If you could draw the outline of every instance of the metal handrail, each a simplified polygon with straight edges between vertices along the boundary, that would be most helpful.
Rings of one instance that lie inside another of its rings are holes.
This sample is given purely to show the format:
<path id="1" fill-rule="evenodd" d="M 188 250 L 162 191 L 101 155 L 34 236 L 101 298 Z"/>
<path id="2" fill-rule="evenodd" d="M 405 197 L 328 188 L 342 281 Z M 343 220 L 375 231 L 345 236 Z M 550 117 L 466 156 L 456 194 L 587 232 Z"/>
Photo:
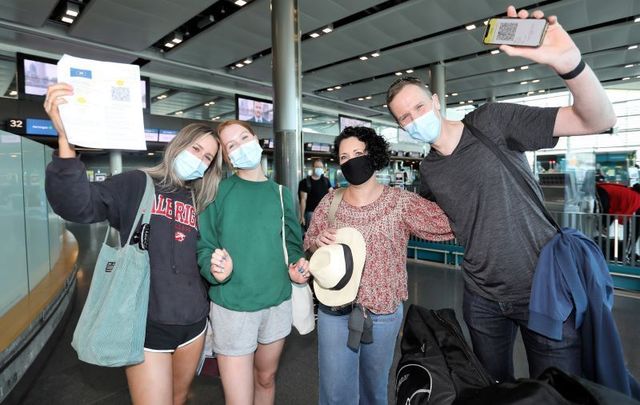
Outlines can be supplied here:
<path id="1" fill-rule="evenodd" d="M 640 222 L 640 215 L 619 215 L 592 213 L 566 212 L 550 211 L 552 215 L 561 226 L 575 228 L 594 240 L 601 249 L 607 261 L 612 264 L 634 267 L 640 267 Z M 461 247 L 456 240 L 441 242 L 431 242 L 412 236 L 410 240 L 427 242 L 433 245 L 452 246 Z"/>

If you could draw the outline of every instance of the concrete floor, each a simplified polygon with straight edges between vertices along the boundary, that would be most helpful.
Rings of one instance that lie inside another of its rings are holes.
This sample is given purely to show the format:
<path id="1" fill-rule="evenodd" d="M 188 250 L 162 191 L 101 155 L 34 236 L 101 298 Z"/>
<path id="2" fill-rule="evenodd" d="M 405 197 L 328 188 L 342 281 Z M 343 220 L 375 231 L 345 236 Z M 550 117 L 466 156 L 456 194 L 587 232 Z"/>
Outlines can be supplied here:
<path id="1" fill-rule="evenodd" d="M 67 228 L 75 234 L 80 246 L 78 285 L 78 292 L 69 323 L 65 326 L 62 336 L 39 376 L 21 403 L 26 405 L 89 404 L 130 404 L 124 371 L 118 368 L 112 369 L 93 366 L 79 361 L 70 345 L 72 334 L 86 296 L 92 270 L 105 228 L 101 225 L 81 225 L 69 224 Z M 278 375 L 276 404 L 316 404 L 318 399 L 317 384 L 317 337 L 315 332 L 301 337 L 294 332 L 287 340 Z M 405 306 L 405 311 L 410 302 L 431 308 L 453 307 L 461 321 L 462 288 L 463 284 L 461 271 L 411 261 L 408 266 L 409 278 L 409 301 Z M 630 371 L 640 377 L 640 294 L 616 295 L 614 312 Z M 192 386 L 189 398 L 189 404 L 223 404 L 224 400 L 220 378 L 202 375 L 197 377 Z M 526 377 L 528 372 L 524 349 L 519 339 L 515 351 L 515 368 L 517 377 Z M 390 377 L 390 402 L 393 396 L 393 382 Z M 397 344 L 396 361 L 399 351 Z"/>

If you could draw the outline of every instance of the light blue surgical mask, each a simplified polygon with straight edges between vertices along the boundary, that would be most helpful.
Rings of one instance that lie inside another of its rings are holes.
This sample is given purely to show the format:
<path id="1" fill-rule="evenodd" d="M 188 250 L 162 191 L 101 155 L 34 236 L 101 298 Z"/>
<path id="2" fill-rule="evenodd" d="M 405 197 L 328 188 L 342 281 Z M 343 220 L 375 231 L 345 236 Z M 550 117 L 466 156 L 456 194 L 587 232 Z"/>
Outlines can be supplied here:
<path id="1" fill-rule="evenodd" d="M 409 134 L 409 136 L 415 140 L 432 144 L 439 138 L 441 129 L 441 120 L 436 115 L 432 109 L 431 111 L 413 120 L 411 123 L 404 127 L 405 131 Z"/>
<path id="2" fill-rule="evenodd" d="M 185 181 L 193 180 L 204 176 L 204 174 L 208 167 L 204 162 L 187 150 L 184 150 L 178 154 L 174 161 L 173 167 L 176 174 L 179 178 Z"/>
<path id="3" fill-rule="evenodd" d="M 261 160 L 262 150 L 257 140 L 253 140 L 241 145 L 229 154 L 229 158 L 233 166 L 234 167 L 240 169 L 252 169 L 258 166 Z"/>
<path id="4" fill-rule="evenodd" d="M 315 176 L 319 177 L 323 175 L 324 173 L 324 169 L 322 168 L 314 168 L 314 172 Z"/>

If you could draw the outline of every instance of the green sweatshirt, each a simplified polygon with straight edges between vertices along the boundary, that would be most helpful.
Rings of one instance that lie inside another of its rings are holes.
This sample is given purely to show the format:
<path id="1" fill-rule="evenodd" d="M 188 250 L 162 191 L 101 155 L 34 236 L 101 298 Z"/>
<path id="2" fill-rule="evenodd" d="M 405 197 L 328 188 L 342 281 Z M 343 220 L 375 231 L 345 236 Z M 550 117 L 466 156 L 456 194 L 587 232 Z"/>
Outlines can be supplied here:
<path id="1" fill-rule="evenodd" d="M 280 304 L 291 297 L 291 286 L 282 245 L 282 212 L 278 184 L 270 180 L 259 182 L 246 181 L 235 175 L 220 183 L 216 199 L 199 216 L 198 224 L 201 238 L 198 243 L 198 261 L 201 273 L 210 283 L 209 296 L 216 304 L 228 309 L 238 311 L 256 311 Z M 294 263 L 303 256 L 301 232 L 290 191 L 283 187 L 283 194 L 286 241 L 289 263 Z M 212 253 L 216 248 L 225 248 L 233 260 L 233 271 L 227 279 L 219 283 L 212 275 L 210 269 L 210 261 Z"/>

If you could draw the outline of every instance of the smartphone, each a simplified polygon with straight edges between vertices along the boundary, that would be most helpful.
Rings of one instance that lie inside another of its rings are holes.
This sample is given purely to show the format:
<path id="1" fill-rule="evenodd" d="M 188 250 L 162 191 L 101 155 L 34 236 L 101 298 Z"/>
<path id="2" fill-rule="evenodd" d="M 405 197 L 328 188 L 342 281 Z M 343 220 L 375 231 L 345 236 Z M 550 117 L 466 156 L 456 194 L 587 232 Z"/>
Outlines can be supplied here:
<path id="1" fill-rule="evenodd" d="M 520 46 L 537 47 L 542 44 L 548 25 L 547 21 L 543 19 L 530 18 L 526 19 L 516 18 L 493 18 L 488 21 L 483 39 L 483 43 L 487 45 L 500 45 L 504 44 L 509 45 Z"/>

